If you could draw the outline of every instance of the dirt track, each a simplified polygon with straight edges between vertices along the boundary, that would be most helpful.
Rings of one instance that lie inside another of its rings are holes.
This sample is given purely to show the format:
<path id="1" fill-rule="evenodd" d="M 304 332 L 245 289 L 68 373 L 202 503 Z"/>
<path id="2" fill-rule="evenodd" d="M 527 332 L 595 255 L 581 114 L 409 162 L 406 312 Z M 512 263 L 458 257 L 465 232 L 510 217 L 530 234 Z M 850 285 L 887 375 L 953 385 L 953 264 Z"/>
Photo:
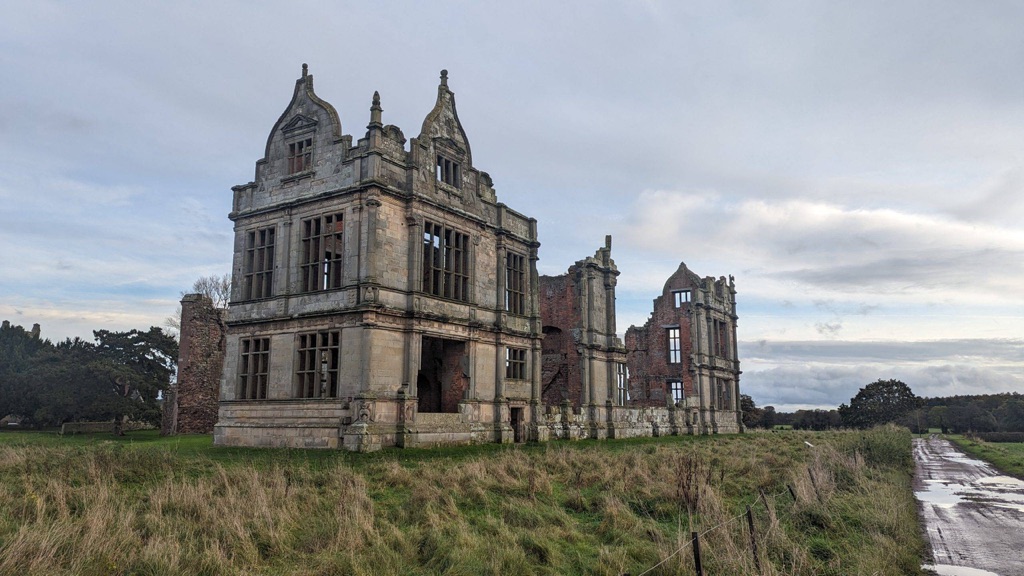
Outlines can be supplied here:
<path id="1" fill-rule="evenodd" d="M 934 568 L 940 575 L 957 576 L 1024 576 L 1024 481 L 1002 475 L 986 463 L 969 457 L 953 447 L 948 441 L 936 438 L 924 439 L 913 440 L 916 466 L 914 488 L 933 553 Z"/>

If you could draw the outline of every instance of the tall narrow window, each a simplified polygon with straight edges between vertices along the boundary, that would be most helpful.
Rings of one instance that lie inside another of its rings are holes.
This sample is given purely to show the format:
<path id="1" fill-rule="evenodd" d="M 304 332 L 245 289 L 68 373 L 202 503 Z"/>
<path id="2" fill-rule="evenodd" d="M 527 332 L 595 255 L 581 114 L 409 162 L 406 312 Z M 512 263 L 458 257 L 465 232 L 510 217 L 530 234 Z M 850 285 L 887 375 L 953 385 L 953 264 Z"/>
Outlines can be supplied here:
<path id="1" fill-rule="evenodd" d="M 308 292 L 339 288 L 342 284 L 343 255 L 344 251 L 343 238 L 343 221 L 342 214 L 334 214 L 305 220 L 301 222 L 302 240 L 301 264 L 302 292 Z"/>
<path id="2" fill-rule="evenodd" d="M 620 406 L 625 406 L 630 400 L 627 387 L 628 381 L 628 371 L 626 363 L 616 363 L 617 400 L 617 404 Z"/>
<path id="3" fill-rule="evenodd" d="M 438 224 L 425 221 L 423 243 L 423 291 L 438 296 L 464 301 L 468 301 L 469 277 L 469 236 Z"/>
<path id="4" fill-rule="evenodd" d="M 679 308 L 691 301 L 691 290 L 678 290 L 672 292 L 674 300 L 674 307 Z"/>
<path id="5" fill-rule="evenodd" d="M 522 315 L 526 313 L 525 304 L 525 298 L 526 292 L 525 257 L 521 255 L 509 252 L 506 258 L 506 310 L 513 314 Z"/>
<path id="6" fill-rule="evenodd" d="M 340 340 L 341 331 L 325 331 L 299 335 L 298 352 L 298 362 L 296 372 L 296 397 L 307 398 L 337 397 L 339 388 Z"/>
<path id="7" fill-rule="evenodd" d="M 266 399 L 267 395 L 270 349 L 270 338 L 248 338 L 240 340 L 240 353 L 238 393 L 237 397 L 244 400 L 257 399 Z"/>
<path id="8" fill-rule="evenodd" d="M 506 349 L 506 379 L 512 379 L 521 380 L 526 378 L 526 357 L 527 349 L 513 348 L 510 347 Z"/>
<path id="9" fill-rule="evenodd" d="M 273 227 L 250 231 L 246 233 L 244 273 L 243 275 L 243 285 L 244 299 L 250 300 L 270 297 L 273 293 L 273 278 L 275 231 Z"/>
<path id="10" fill-rule="evenodd" d="M 444 183 L 452 186 L 456 188 L 461 188 L 461 172 L 459 164 L 438 154 L 436 166 L 436 174 L 437 180 Z"/>
<path id="11" fill-rule="evenodd" d="M 306 138 L 289 143 L 288 170 L 288 174 L 294 174 L 306 171 L 312 168 L 312 138 Z"/>
<path id="12" fill-rule="evenodd" d="M 676 364 L 681 362 L 681 354 L 680 331 L 679 327 L 667 328 L 668 352 L 668 362 L 672 364 Z"/>
<path id="13" fill-rule="evenodd" d="M 668 381 L 669 394 L 674 404 L 676 404 L 684 400 L 683 384 L 681 380 L 673 379 Z"/>

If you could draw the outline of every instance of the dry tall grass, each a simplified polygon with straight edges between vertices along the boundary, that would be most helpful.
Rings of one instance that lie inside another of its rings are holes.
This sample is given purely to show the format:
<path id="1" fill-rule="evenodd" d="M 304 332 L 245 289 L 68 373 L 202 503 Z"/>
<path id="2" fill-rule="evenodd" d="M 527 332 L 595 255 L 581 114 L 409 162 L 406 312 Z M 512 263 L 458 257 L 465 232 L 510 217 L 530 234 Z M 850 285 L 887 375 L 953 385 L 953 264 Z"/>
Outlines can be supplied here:
<path id="1" fill-rule="evenodd" d="M 217 463 L 207 457 L 183 457 L 164 449 L 127 447 L 0 446 L 0 574 L 607 574 L 640 573 L 658 565 L 650 574 L 693 574 L 690 531 L 701 532 L 702 561 L 708 574 L 756 574 L 743 511 L 753 505 L 763 575 L 916 574 L 921 548 L 907 466 L 901 451 L 909 455 L 909 433 L 886 428 L 864 434 L 750 434 L 739 437 L 659 439 L 654 441 L 557 443 L 528 448 L 503 448 L 467 455 L 452 450 L 410 458 L 402 451 L 374 457 L 310 457 L 304 453 L 264 452 L 257 463 Z M 787 483 L 796 491 L 797 501 L 790 498 Z"/>

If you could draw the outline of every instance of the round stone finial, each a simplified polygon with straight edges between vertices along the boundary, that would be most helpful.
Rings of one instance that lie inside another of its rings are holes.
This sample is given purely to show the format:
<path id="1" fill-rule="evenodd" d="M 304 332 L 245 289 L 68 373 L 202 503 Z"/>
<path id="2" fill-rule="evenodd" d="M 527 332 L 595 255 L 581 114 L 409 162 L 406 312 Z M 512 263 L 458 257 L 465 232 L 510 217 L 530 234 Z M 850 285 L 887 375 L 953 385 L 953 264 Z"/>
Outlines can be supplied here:
<path id="1" fill-rule="evenodd" d="M 308 74 L 308 64 L 303 62 L 302 67 L 302 77 L 305 78 Z"/>

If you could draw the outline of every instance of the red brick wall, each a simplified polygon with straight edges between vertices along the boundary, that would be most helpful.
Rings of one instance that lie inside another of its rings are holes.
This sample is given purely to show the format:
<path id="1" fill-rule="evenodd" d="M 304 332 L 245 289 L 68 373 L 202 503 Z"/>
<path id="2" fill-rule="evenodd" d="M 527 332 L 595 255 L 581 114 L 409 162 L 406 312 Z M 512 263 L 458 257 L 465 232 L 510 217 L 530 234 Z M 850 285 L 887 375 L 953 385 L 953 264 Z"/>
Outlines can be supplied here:
<path id="1" fill-rule="evenodd" d="M 670 396 L 666 381 L 672 378 L 682 379 L 685 397 L 693 397 L 696 393 L 689 368 L 690 356 L 693 350 L 691 334 L 691 317 L 688 313 L 692 304 L 684 304 L 676 309 L 672 290 L 688 289 L 697 290 L 683 274 L 677 274 L 670 278 L 662 295 L 655 299 L 651 316 L 643 327 L 630 326 L 625 335 L 629 376 L 630 398 L 634 404 L 648 406 L 665 406 Z M 679 326 L 681 363 L 669 363 L 668 330 L 665 326 Z"/>
<path id="2" fill-rule="evenodd" d="M 219 384 L 224 358 L 224 326 L 221 316 L 222 311 L 214 307 L 210 299 L 196 294 L 190 294 L 183 297 L 179 343 L 178 375 L 176 389 L 165 397 L 163 422 L 161 428 L 164 434 L 183 433 L 211 433 L 217 420 L 219 393 Z"/>
<path id="3" fill-rule="evenodd" d="M 548 405 L 557 406 L 568 400 L 573 406 L 580 407 L 582 398 L 582 379 L 579 354 L 574 335 L 574 329 L 579 333 L 581 318 L 578 288 L 574 282 L 575 270 L 573 266 L 567 274 L 556 276 L 541 276 L 539 302 L 542 322 L 545 337 L 542 346 L 542 402 Z"/>

